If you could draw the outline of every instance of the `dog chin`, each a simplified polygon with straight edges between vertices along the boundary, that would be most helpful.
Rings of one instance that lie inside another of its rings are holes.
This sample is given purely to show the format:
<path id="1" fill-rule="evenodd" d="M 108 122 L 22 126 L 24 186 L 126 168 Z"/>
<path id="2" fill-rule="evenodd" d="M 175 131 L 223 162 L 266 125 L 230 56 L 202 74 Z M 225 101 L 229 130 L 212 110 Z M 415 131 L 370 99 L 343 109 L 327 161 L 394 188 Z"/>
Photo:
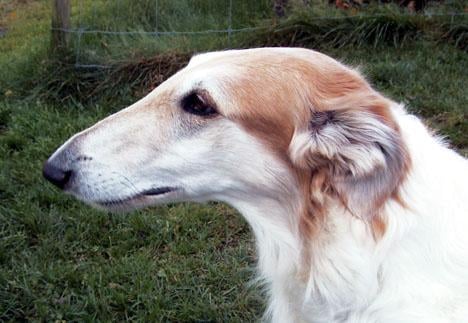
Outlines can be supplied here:
<path id="1" fill-rule="evenodd" d="M 139 194 L 127 197 L 99 199 L 97 197 L 89 199 L 79 196 L 75 196 L 80 200 L 89 205 L 97 209 L 109 212 L 118 213 L 123 213 L 156 205 L 165 204 L 172 202 L 182 201 L 182 197 L 181 190 L 177 188 L 168 188 L 164 187 L 164 188 L 153 189 L 145 191 Z"/>

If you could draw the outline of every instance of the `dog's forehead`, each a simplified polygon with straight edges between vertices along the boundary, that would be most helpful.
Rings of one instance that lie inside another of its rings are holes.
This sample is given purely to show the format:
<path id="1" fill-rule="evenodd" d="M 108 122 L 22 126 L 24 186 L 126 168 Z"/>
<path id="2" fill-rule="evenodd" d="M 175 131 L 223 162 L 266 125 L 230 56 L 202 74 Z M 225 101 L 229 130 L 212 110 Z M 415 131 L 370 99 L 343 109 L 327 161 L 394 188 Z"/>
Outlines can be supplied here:
<path id="1" fill-rule="evenodd" d="M 252 72 L 252 68 L 259 67 L 259 62 L 260 58 L 258 54 L 254 52 L 246 50 L 240 50 L 238 51 L 212 52 L 212 53 L 201 54 L 194 56 L 186 67 L 181 73 L 187 81 L 188 85 L 192 84 L 196 86 L 206 83 L 207 85 L 214 85 L 213 82 L 221 82 L 226 83 L 230 81 L 234 81 L 240 78 L 243 78 Z M 259 74 L 263 73 L 265 69 L 257 68 L 255 72 Z M 269 60 L 272 68 L 273 65 L 272 60 L 265 57 L 262 60 Z"/>
<path id="2" fill-rule="evenodd" d="M 194 68 L 198 66 L 215 65 L 238 64 L 241 62 L 246 62 L 250 60 L 254 60 L 258 58 L 260 52 L 255 50 L 249 49 L 251 50 L 231 50 L 205 53 L 194 55 L 189 62 L 186 68 Z M 263 54 L 271 53 L 271 51 L 267 50 L 262 50 Z"/>
<path id="3" fill-rule="evenodd" d="M 235 50 L 230 50 L 204 53 L 193 56 L 188 65 L 191 66 L 201 65 L 205 63 L 213 63 L 217 61 L 245 62 L 254 61 L 281 61 L 285 59 L 291 60 L 298 59 L 304 59 L 314 61 L 323 61 L 333 62 L 333 59 L 323 54 L 309 49 L 297 48 L 265 47 L 267 48 L 259 48 Z"/>
<path id="4" fill-rule="evenodd" d="M 231 50 L 199 54 L 194 56 L 186 67 L 178 73 L 183 84 L 179 84 L 181 90 L 186 90 L 186 88 L 195 87 L 205 83 L 209 85 L 215 85 L 214 82 L 225 82 L 241 80 L 255 80 L 259 83 L 263 81 L 268 82 L 275 79 L 283 79 L 288 76 L 297 75 L 297 73 L 306 74 L 305 72 L 314 70 L 325 73 L 330 70 L 343 69 L 342 65 L 333 59 L 325 55 L 309 49 L 297 48 L 257 48 L 253 49 Z"/>

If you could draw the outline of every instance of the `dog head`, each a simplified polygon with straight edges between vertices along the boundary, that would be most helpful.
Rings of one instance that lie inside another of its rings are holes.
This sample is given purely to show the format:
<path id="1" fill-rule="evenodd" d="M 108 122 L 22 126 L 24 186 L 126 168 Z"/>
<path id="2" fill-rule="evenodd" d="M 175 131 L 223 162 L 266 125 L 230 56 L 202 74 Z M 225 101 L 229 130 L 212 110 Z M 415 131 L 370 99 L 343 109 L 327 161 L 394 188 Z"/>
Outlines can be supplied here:
<path id="1" fill-rule="evenodd" d="M 395 192 L 404 175 L 408 158 L 391 110 L 391 102 L 373 90 L 359 73 L 322 54 L 310 50 L 294 48 L 264 48 L 209 53 L 195 56 L 186 67 L 167 80 L 140 101 L 72 137 L 49 158 L 44 167 L 44 176 L 65 191 L 92 205 L 111 210 L 138 208 L 166 202 L 220 200 L 233 204 L 256 200 L 262 197 L 276 199 L 303 196 L 306 213 L 319 212 L 328 198 L 336 198 L 355 214 L 363 217 L 372 216 Z"/>

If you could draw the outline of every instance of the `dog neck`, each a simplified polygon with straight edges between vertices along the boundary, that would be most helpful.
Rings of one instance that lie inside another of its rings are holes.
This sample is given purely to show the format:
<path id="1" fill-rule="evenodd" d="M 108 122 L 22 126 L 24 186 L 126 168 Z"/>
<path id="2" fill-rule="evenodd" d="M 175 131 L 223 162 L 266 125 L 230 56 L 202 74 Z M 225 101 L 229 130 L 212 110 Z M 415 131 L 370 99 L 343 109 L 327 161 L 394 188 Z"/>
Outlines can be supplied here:
<path id="1" fill-rule="evenodd" d="M 292 297 L 298 301 L 297 306 L 305 306 L 312 303 L 324 305 L 309 310 L 313 312 L 328 309 L 330 305 L 338 308 L 345 304 L 349 305 L 357 294 L 372 295 L 377 289 L 377 274 L 374 266 L 369 265 L 375 241 L 364 222 L 352 216 L 338 201 L 330 206 L 325 217 L 326 220 L 314 236 L 305 237 L 301 229 L 301 219 L 304 206 L 301 194 L 294 190 L 288 195 L 281 198 L 260 197 L 253 199 L 232 201 L 231 204 L 243 215 L 250 225 L 255 236 L 258 258 L 259 278 L 267 282 L 273 296 L 285 295 L 286 299 Z M 276 311 L 274 304 L 281 309 L 276 300 L 272 299 L 270 311 Z M 282 309 L 287 312 L 292 309 L 287 306 Z M 325 305 L 323 298 L 328 300 Z M 357 254 L 359 259 L 353 259 Z M 359 299 L 368 299 L 363 296 Z"/>
<path id="2" fill-rule="evenodd" d="M 258 259 L 260 272 L 263 278 L 270 279 L 281 271 L 287 271 L 288 274 L 298 266 L 300 261 L 301 241 L 298 231 L 298 217 L 300 206 L 300 202 L 297 194 L 288 193 L 279 198 L 256 196 L 255 199 L 236 200 L 230 202 L 244 217 L 251 227 L 255 236 L 256 244 L 258 252 Z"/>

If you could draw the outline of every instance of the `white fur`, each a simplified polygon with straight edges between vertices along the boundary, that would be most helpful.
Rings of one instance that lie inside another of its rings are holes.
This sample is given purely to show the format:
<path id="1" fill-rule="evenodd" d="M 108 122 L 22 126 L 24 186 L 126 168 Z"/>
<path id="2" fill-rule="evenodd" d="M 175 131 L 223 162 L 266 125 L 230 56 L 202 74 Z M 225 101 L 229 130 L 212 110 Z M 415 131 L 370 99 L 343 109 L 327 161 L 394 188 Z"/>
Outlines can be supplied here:
<path id="1" fill-rule="evenodd" d="M 392 112 L 412 162 L 410 172 L 399 190 L 408 208 L 389 198 L 383 208 L 387 225 L 386 232 L 380 240 L 373 237 L 366 222 L 352 215 L 339 202 L 330 205 L 323 227 L 308 243 L 310 259 L 304 259 L 304 240 L 300 238 L 298 213 L 301 207 L 301 194 L 289 168 L 256 137 L 231 120 L 218 119 L 195 130 L 191 128 L 193 122 L 174 106 L 180 96 L 197 87 L 207 89 L 217 102 L 225 104 L 227 109 L 235 109 L 233 98 L 227 97 L 223 89 L 225 77 L 235 78 L 241 71 L 229 65 L 217 65 L 218 59 L 231 55 L 241 55 L 241 51 L 197 56 L 188 66 L 141 101 L 72 138 L 50 158 L 50 162 L 75 172 L 67 191 L 92 204 L 105 200 L 115 200 L 115 208 L 132 208 L 182 200 L 195 201 L 219 200 L 231 204 L 241 212 L 251 226 L 256 238 L 260 277 L 268 283 L 271 297 L 265 317 L 273 322 L 357 322 L 361 323 L 432 322 L 468 322 L 468 162 L 431 135 L 417 118 L 407 114 L 403 107 L 394 104 Z M 331 156 L 341 153 L 353 160 L 361 160 L 361 164 L 353 165 L 353 173 L 366 172 L 385 163 L 382 153 L 329 145 L 331 141 L 341 141 L 332 130 L 326 142 L 316 141 L 314 146 Z M 159 186 L 175 186 L 178 191 L 161 196 L 131 198 L 142 191 Z M 309 137 L 306 133 L 296 133 L 291 148 L 292 158 L 303 150 Z M 276 54 L 293 53 L 302 58 L 310 54 L 308 50 L 269 50 Z M 172 101 L 157 101 L 169 89 L 174 97 Z M 369 128 L 378 128 L 379 124 L 368 119 Z M 332 62 L 329 58 L 319 55 L 324 65 Z M 251 55 L 255 51 L 243 51 L 242 55 Z M 304 262 L 310 266 L 304 271 Z"/>

